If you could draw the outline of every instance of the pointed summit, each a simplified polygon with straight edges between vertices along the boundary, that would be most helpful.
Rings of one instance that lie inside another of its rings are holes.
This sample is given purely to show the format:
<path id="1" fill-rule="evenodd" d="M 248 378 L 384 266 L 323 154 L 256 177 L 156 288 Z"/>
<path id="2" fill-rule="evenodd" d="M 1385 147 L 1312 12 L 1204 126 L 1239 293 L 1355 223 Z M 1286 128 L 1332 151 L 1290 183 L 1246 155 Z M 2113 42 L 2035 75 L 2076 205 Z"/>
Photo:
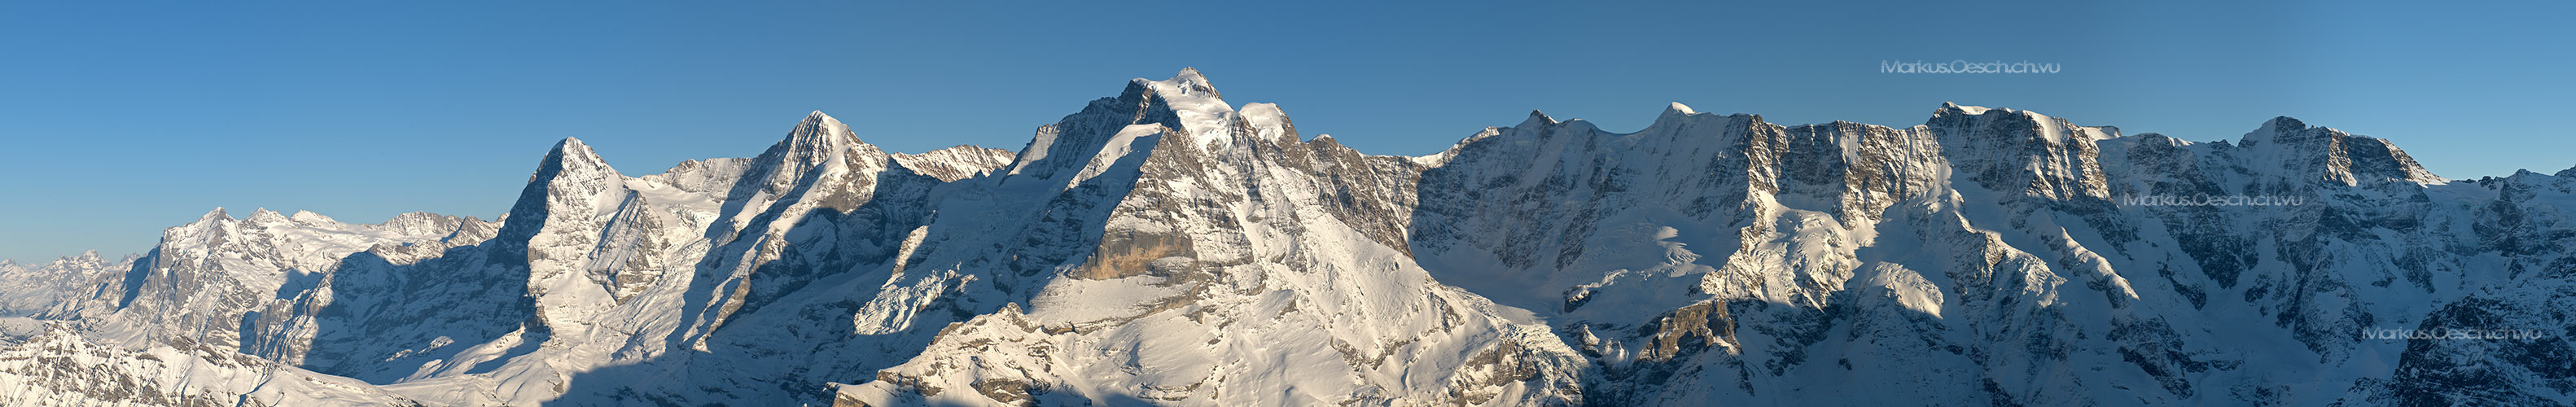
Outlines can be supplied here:
<path id="1" fill-rule="evenodd" d="M 284 214 L 262 207 L 256 209 L 253 214 L 245 219 L 245 220 L 255 224 L 276 224 L 289 222 L 289 220 Z"/>
<path id="2" fill-rule="evenodd" d="M 1514 127 L 1532 127 L 1558 124 L 1559 122 L 1539 110 L 1533 109 L 1523 123 Z"/>
<path id="3" fill-rule="evenodd" d="M 847 133 L 847 126 L 833 117 L 816 109 L 808 114 L 799 124 L 800 129 L 811 127 L 821 130 L 827 133 Z"/>
<path id="4" fill-rule="evenodd" d="M 820 111 L 814 111 L 789 131 L 785 137 L 751 160 L 749 169 L 735 185 L 740 194 L 755 189 L 781 198 L 796 190 L 796 186 L 827 182 L 817 177 L 840 176 L 884 165 L 889 156 L 884 152 L 859 140 L 844 123 Z"/>
<path id="5" fill-rule="evenodd" d="M 1671 124 L 1675 124 L 1687 117 L 1699 113 L 1690 107 L 1678 102 L 1670 102 L 1654 121 L 1654 126 L 1662 126 Z"/>
<path id="6" fill-rule="evenodd" d="M 810 168 L 839 160 L 846 152 L 866 146 L 849 130 L 848 125 L 818 110 L 810 113 L 782 139 L 756 159 L 758 164 L 772 169 L 784 167 L 797 168 L 783 172 L 791 177 L 804 173 Z M 778 182 L 795 182 L 791 180 L 772 180 Z"/>
<path id="7" fill-rule="evenodd" d="M 811 111 L 786 137 L 772 149 L 784 148 L 791 150 L 834 150 L 845 149 L 860 143 L 856 136 L 849 131 L 847 125 L 820 111 Z"/>
<path id="8" fill-rule="evenodd" d="M 1184 85 L 1182 88 L 1192 92 L 1199 92 L 1215 98 L 1222 98 L 1221 94 L 1215 90 L 1212 84 L 1206 77 L 1193 67 L 1186 67 L 1174 75 L 1176 76 L 1168 81 Z"/>
<path id="9" fill-rule="evenodd" d="M 203 222 L 211 220 L 232 220 L 233 218 L 228 214 L 226 209 L 222 207 L 217 207 L 212 210 L 204 214 L 199 218 L 198 222 Z"/>
<path id="10" fill-rule="evenodd" d="M 505 216 L 501 236 L 505 242 L 516 242 L 508 248 L 515 250 L 524 250 L 523 244 L 553 217 L 559 214 L 592 214 L 602 191 L 617 187 L 623 177 L 578 138 L 567 137 L 556 144 L 540 162 L 510 210 Z"/>
<path id="11" fill-rule="evenodd" d="M 552 178 L 555 174 L 569 171 L 587 174 L 605 173 L 612 174 L 616 173 L 594 151 L 578 138 L 566 137 L 553 146 L 541 161 L 536 173 L 531 176 L 529 182 L 540 182 L 542 178 Z"/>
<path id="12" fill-rule="evenodd" d="M 1670 102 L 1650 124 L 1647 131 L 1657 131 L 1672 132 L 1694 120 L 1693 116 L 1703 114 L 1688 106 L 1679 102 Z"/>

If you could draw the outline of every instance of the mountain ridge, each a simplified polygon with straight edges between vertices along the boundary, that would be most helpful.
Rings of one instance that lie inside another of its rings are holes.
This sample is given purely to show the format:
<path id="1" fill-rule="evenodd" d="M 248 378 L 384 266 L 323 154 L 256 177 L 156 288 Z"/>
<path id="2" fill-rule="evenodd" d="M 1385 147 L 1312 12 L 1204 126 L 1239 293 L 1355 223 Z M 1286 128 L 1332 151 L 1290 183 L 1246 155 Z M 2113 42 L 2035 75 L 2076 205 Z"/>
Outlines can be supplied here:
<path id="1" fill-rule="evenodd" d="M 2277 117 L 2234 142 L 2197 143 L 2015 110 L 1943 104 L 1925 124 L 1902 128 L 1844 122 L 1782 126 L 1749 114 L 1713 115 L 1673 102 L 1646 128 L 1623 134 L 1533 111 L 1521 124 L 1478 131 L 1439 154 L 1367 156 L 1325 135 L 1304 139 L 1278 105 L 1227 103 L 1202 73 L 1187 68 L 1166 81 L 1140 79 L 1037 131 L 1019 152 L 963 145 L 919 154 L 885 153 L 817 110 L 757 157 L 685 161 L 659 174 L 625 177 L 575 137 L 554 145 L 500 221 L 410 213 L 378 225 L 352 225 L 304 212 L 234 219 L 220 209 L 166 233 L 160 248 L 126 261 L 85 260 L 87 278 L 7 292 L 82 292 L 35 315 L 44 326 L 104 345 L 88 352 L 135 367 L 156 347 L 239 355 L 295 369 L 219 370 L 238 377 L 339 376 L 365 383 L 345 402 L 454 404 L 825 403 L 866 405 L 1079 403 L 1240 404 L 1689 405 L 1702 403 L 2263 404 L 2563 403 L 2570 399 L 2567 334 L 2496 341 L 2375 340 L 2371 329 L 2541 329 L 2564 325 L 2576 284 L 2576 177 L 2533 173 L 2463 182 L 2435 177 L 2387 141 Z M 2137 204 L 2136 197 L 2273 197 L 2298 201 L 2281 207 Z M 0 365 L 0 379 L 150 373 Z M 190 385 L 195 392 L 284 401 L 257 386 Z"/>

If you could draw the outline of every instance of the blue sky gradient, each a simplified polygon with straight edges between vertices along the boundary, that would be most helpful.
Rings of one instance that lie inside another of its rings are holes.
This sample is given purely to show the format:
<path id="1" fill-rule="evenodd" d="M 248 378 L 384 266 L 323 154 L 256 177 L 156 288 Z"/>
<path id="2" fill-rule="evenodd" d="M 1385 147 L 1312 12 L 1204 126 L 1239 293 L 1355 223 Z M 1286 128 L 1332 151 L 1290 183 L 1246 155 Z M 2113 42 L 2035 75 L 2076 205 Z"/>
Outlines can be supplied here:
<path id="1" fill-rule="evenodd" d="M 163 228 L 187 222 L 213 208 L 309 210 L 353 222 L 376 222 L 412 210 L 492 218 L 505 211 L 547 147 L 562 137 L 581 137 L 628 175 L 652 174 L 684 159 L 755 155 L 813 109 L 849 122 L 862 139 L 894 151 L 916 152 L 959 144 L 1020 149 L 1035 128 L 1118 91 L 1128 77 L 1166 78 L 1184 65 L 1202 69 L 1233 103 L 1278 102 L 1307 135 L 1331 134 L 1364 152 L 1407 155 L 1430 154 L 1483 127 L 1516 124 L 1531 108 L 1625 132 L 1642 127 L 1672 100 L 1712 113 L 1754 113 L 1784 125 L 1844 120 L 1903 127 L 1922 123 L 1941 102 L 2035 110 L 2077 122 L 2202 141 L 2232 140 L 2279 114 L 2394 141 L 2440 175 L 2456 179 L 2576 166 L 2576 79 L 2575 2 L 2120 2 L 2112 4 L 1929 2 L 1798 4 L 1491 2 L 1403 5 L 1362 2 L 1166 3 L 866 3 L 783 1 L 746 5 L 710 2 L 369 2 L 255 5 L 232 2 L 10 2 L 0 6 L 0 183 L 0 257 L 34 262 L 93 248 L 112 255 L 149 250 Z M 1887 74 L 1879 64 L 1898 60 L 2056 63 L 2053 74 Z"/>

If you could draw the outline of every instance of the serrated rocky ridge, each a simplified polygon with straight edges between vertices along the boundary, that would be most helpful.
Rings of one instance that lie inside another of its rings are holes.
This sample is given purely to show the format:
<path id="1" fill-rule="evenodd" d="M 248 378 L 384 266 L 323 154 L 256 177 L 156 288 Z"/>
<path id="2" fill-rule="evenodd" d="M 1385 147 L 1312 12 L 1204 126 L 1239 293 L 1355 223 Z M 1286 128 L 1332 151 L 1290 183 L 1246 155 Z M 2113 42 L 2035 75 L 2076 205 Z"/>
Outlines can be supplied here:
<path id="1" fill-rule="evenodd" d="M 1300 132 L 1277 105 L 1228 103 L 1204 75 L 1189 69 L 1166 81 L 1140 79 L 1039 130 L 1018 152 L 965 145 L 913 155 L 870 146 L 840 120 L 815 111 L 759 156 L 686 161 L 657 175 L 626 176 L 576 138 L 555 145 L 499 221 L 410 213 L 375 226 L 262 210 L 240 219 L 219 210 L 169 231 L 151 252 L 119 261 L 88 253 L 40 266 L 0 263 L 0 311 L 15 314 L 0 361 L 0 402 L 153 405 L 268 403 L 476 405 L 1127 405 L 2138 405 L 2526 405 L 2576 402 L 2576 357 L 2568 315 L 2576 306 L 2576 173 L 2451 181 L 2431 174 L 2387 141 L 2277 117 L 2239 139 L 2205 144 L 2016 110 L 1942 104 L 1924 124 L 1901 128 L 1843 122 L 1791 126 L 1671 105 L 1647 128 L 1624 134 L 1535 112 L 1518 125 L 1487 128 L 1430 157 L 1377 156 Z M 2472 340 L 2388 337 L 2389 330 L 2520 333 Z"/>

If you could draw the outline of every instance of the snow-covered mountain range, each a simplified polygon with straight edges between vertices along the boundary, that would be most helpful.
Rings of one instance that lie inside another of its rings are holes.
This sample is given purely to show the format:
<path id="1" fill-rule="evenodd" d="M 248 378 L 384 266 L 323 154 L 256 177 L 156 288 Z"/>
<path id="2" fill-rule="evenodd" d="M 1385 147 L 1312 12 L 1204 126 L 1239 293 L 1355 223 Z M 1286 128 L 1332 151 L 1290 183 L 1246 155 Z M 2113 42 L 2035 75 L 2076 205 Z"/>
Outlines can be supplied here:
<path id="1" fill-rule="evenodd" d="M 884 152 L 818 111 L 757 157 L 687 161 L 655 175 L 627 177 L 575 138 L 546 151 L 516 202 L 498 221 L 412 212 L 377 225 L 260 210 L 240 219 L 221 209 L 165 232 L 160 246 L 120 260 L 89 253 L 44 264 L 0 264 L 0 404 L 15 405 L 1888 405 L 2566 405 L 2576 400 L 2576 170 L 2473 180 L 2438 178 L 2386 141 L 2277 117 L 2235 141 L 2198 143 L 2014 110 L 1942 104 L 1925 124 L 1901 128 L 1851 123 L 1788 126 L 1672 105 L 1647 129 L 1621 134 L 1535 112 L 1516 126 L 1487 128 L 1430 157 L 1374 156 L 1299 131 L 1277 105 L 1230 103 L 1195 69 L 1162 81 L 1141 79 L 1038 131 L 1019 151 L 963 146 L 916 154 Z"/>

